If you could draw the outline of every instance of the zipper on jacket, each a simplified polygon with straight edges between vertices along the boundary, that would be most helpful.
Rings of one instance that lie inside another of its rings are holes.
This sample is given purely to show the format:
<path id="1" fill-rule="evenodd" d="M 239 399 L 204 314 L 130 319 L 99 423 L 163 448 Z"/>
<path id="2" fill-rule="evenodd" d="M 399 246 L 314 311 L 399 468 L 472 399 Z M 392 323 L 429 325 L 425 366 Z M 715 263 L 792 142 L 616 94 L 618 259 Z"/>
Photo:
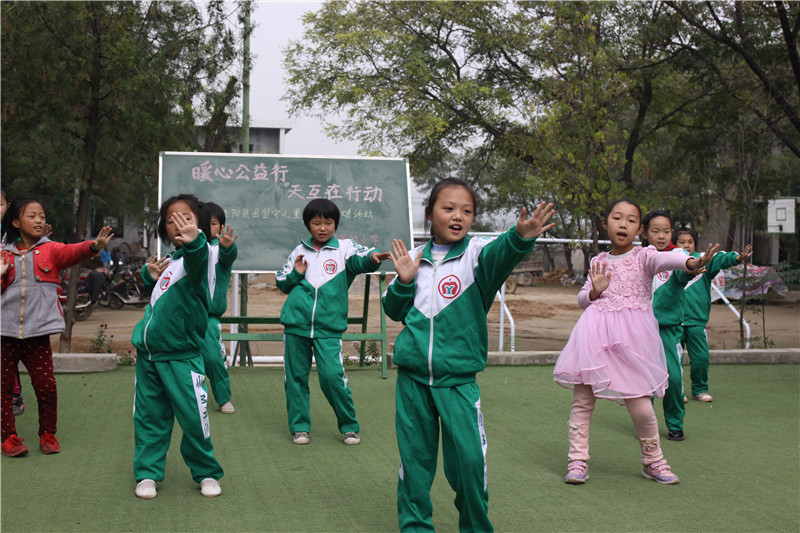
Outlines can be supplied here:
<path id="1" fill-rule="evenodd" d="M 26 276 L 25 269 L 26 271 L 26 263 L 25 259 L 24 254 L 20 255 L 22 270 L 22 290 L 21 295 L 20 318 L 20 322 L 19 339 L 23 339 L 23 328 L 24 316 L 25 298 Z M 57 298 L 57 305 L 61 305 Z"/>
<path id="2" fill-rule="evenodd" d="M 432 366 L 432 362 L 434 338 L 434 310 L 436 291 L 436 275 L 439 263 L 435 263 L 433 273 L 433 282 L 431 288 L 430 320 L 429 337 L 428 364 L 430 380 L 428 385 L 433 386 L 434 378 Z"/>
<path id="3" fill-rule="evenodd" d="M 152 320 L 154 315 L 152 311 L 151 312 L 151 316 L 147 323 L 145 324 L 143 334 L 143 342 L 148 354 L 148 360 L 152 360 L 152 354 L 147 343 L 146 336 L 147 338 L 147 333 L 149 325 Z"/>
<path id="4" fill-rule="evenodd" d="M 314 324 L 316 307 L 317 303 L 318 293 L 318 288 L 314 286 L 314 301 L 312 307 L 311 319 L 310 330 L 310 337 L 314 339 Z M 319 261 L 320 250 L 315 250 L 317 257 L 317 261 L 315 261 L 315 265 Z"/>

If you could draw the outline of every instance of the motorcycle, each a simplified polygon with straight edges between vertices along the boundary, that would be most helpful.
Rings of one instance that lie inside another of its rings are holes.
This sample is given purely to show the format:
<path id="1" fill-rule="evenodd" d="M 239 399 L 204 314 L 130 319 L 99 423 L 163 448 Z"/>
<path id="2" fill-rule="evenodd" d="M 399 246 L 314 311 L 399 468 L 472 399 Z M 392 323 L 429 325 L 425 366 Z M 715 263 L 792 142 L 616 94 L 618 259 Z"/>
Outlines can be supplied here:
<path id="1" fill-rule="evenodd" d="M 74 312 L 75 321 L 85 321 L 92 313 L 94 304 L 98 299 L 100 291 L 100 286 L 99 277 L 105 277 L 104 274 L 87 270 L 82 270 L 80 275 L 77 295 Z M 62 310 L 66 304 L 67 300 L 67 292 L 69 284 L 69 268 L 61 272 L 60 280 L 60 284 L 58 288 L 58 296 Z"/>
<path id="2" fill-rule="evenodd" d="M 149 301 L 148 296 L 144 294 L 144 289 L 140 272 L 125 268 L 114 274 L 106 274 L 106 278 L 102 286 L 102 290 L 97 301 L 100 305 L 108 307 L 112 309 L 119 309 L 126 305 L 132 305 L 135 307 L 144 307 Z"/>

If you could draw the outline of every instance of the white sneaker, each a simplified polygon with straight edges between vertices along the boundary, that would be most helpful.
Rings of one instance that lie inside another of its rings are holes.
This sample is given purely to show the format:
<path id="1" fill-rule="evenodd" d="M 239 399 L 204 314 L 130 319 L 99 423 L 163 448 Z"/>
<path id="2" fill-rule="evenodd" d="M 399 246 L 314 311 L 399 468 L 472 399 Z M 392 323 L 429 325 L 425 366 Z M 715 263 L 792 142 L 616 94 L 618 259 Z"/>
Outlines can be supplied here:
<path id="1" fill-rule="evenodd" d="M 154 499 L 157 495 L 156 486 L 156 482 L 151 479 L 144 479 L 137 484 L 135 491 L 136 496 L 142 499 Z"/>
<path id="2" fill-rule="evenodd" d="M 310 440 L 309 432 L 296 432 L 293 436 L 292 440 L 294 444 L 303 445 L 308 444 Z"/>
<path id="3" fill-rule="evenodd" d="M 201 481 L 200 486 L 201 494 L 206 497 L 218 497 L 221 493 L 221 488 L 217 480 L 210 478 L 206 478 Z"/>
<path id="4" fill-rule="evenodd" d="M 235 413 L 235 409 L 231 402 L 229 400 L 228 402 L 224 403 L 220 408 L 221 413 L 226 414 L 230 414 Z"/>
<path id="5" fill-rule="evenodd" d="M 347 445 L 356 445 L 360 444 L 360 438 L 358 433 L 352 432 L 348 432 L 344 434 L 344 443 Z"/>

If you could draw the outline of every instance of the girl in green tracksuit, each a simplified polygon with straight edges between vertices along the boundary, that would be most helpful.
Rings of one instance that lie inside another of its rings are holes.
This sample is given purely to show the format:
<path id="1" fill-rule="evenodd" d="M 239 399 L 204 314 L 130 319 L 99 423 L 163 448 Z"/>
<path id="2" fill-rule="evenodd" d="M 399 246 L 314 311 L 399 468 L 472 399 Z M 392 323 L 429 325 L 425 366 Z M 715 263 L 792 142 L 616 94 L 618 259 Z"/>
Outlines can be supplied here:
<path id="1" fill-rule="evenodd" d="M 707 335 L 705 328 L 708 322 L 711 308 L 711 283 L 720 271 L 747 260 L 751 254 L 751 246 L 747 245 L 741 255 L 736 252 L 720 252 L 715 255 L 703 273 L 694 277 L 684 288 L 684 315 L 682 337 L 682 344 L 686 347 L 691 364 L 692 399 L 703 402 L 710 402 L 714 399 L 708 392 L 709 350 Z M 694 229 L 686 226 L 680 228 L 675 232 L 672 240 L 677 247 L 685 250 L 694 257 L 701 257 L 696 251 L 699 236 Z"/>
<path id="2" fill-rule="evenodd" d="M 203 353 L 205 369 L 214 397 L 222 413 L 231 414 L 236 411 L 231 401 L 230 381 L 226 361 L 226 353 L 222 337 L 222 326 L 220 320 L 227 307 L 227 294 L 232 272 L 232 266 L 238 253 L 235 241 L 238 235 L 234 236 L 232 227 L 225 225 L 225 213 L 221 206 L 212 202 L 207 202 L 203 204 L 209 219 L 211 240 L 209 244 L 209 262 L 214 265 L 216 281 L 210 304 L 208 324 L 205 337 L 206 349 Z"/>
<path id="3" fill-rule="evenodd" d="M 288 296 L 282 308 L 280 321 L 284 328 L 284 362 L 286 402 L 290 434 L 294 444 L 304 445 L 310 442 L 310 426 L 309 379 L 313 354 L 317 367 L 321 390 L 336 414 L 337 424 L 346 445 L 360 444 L 360 427 L 356 416 L 350 388 L 343 368 L 341 350 L 342 334 L 347 329 L 348 289 L 358 274 L 375 271 L 389 255 L 360 245 L 349 239 L 336 239 L 335 234 L 340 218 L 339 208 L 331 201 L 326 199 L 314 199 L 303 210 L 303 222 L 312 236 L 294 249 L 282 270 L 276 274 L 276 286 Z"/>
<path id="4" fill-rule="evenodd" d="M 669 376 L 667 389 L 663 398 L 664 417 L 668 431 L 667 440 L 684 441 L 684 420 L 685 414 L 682 361 L 683 351 L 681 343 L 684 315 L 684 288 L 693 276 L 681 270 L 662 272 L 653 277 L 652 294 L 653 310 L 659 325 L 659 333 L 663 343 Z M 659 251 L 686 254 L 684 250 L 678 248 L 672 243 L 673 223 L 671 216 L 665 210 L 657 210 L 649 213 L 643 219 L 644 232 L 643 246 L 652 245 Z M 720 247 L 716 245 L 712 250 L 712 255 Z"/>
<path id="5" fill-rule="evenodd" d="M 131 340 L 137 351 L 134 409 L 135 448 L 134 457 L 134 474 L 137 482 L 136 495 L 144 499 L 156 498 L 156 483 L 164 479 L 166 456 L 170 444 L 174 418 L 182 428 L 181 455 L 191 471 L 193 480 L 200 484 L 201 494 L 207 497 L 218 496 L 221 491 L 217 480 L 223 476 L 223 470 L 215 457 L 211 441 L 203 359 L 204 339 L 207 326 L 210 297 L 213 291 L 214 272 L 205 235 L 209 233 L 208 222 L 197 199 L 191 195 L 179 195 L 166 200 L 159 210 L 158 234 L 163 241 L 169 240 L 177 250 L 170 256 L 152 260 L 143 268 L 142 275 L 146 286 L 152 287 L 152 295 L 143 319 L 135 327 Z"/>
<path id="6" fill-rule="evenodd" d="M 518 262 L 533 248 L 536 238 L 555 224 L 546 224 L 553 214 L 552 205 L 541 204 L 529 219 L 524 208 L 516 226 L 493 240 L 467 236 L 477 211 L 478 201 L 472 189 L 464 180 L 449 178 L 440 182 L 432 189 L 425 211 L 426 218 L 431 224 L 432 238 L 424 245 L 408 251 L 402 241 L 393 240 L 391 256 L 397 274 L 382 299 L 387 316 L 406 325 L 395 341 L 394 362 L 398 367 L 396 390 L 396 432 L 401 461 L 398 482 L 398 518 L 401 531 L 433 531 L 430 491 L 436 470 L 439 436 L 441 430 L 445 474 L 456 493 L 455 504 L 460 514 L 459 527 L 461 531 L 494 531 L 488 516 L 488 492 L 486 464 L 487 443 L 476 376 L 486 366 L 488 351 L 487 314 L 499 289 Z"/>

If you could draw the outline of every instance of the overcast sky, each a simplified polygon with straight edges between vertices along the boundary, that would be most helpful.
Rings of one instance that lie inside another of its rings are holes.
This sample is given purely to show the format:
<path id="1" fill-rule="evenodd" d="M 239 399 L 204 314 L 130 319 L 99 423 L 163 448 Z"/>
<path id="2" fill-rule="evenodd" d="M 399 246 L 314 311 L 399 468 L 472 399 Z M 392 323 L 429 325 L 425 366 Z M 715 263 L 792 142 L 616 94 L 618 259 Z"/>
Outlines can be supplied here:
<path id="1" fill-rule="evenodd" d="M 327 155 L 350 156 L 358 155 L 358 144 L 354 142 L 337 143 L 326 137 L 318 120 L 308 117 L 290 118 L 287 111 L 287 103 L 280 100 L 285 91 L 282 50 L 290 40 L 296 40 L 301 37 L 303 28 L 301 18 L 304 12 L 317 10 L 323 2 L 262 1 L 257 3 L 254 15 L 251 19 L 255 26 L 251 39 L 251 53 L 253 57 L 253 67 L 251 73 L 251 87 L 250 106 L 251 122 L 280 121 L 292 120 L 296 122 L 291 131 L 286 135 L 284 153 L 302 155 Z"/>

